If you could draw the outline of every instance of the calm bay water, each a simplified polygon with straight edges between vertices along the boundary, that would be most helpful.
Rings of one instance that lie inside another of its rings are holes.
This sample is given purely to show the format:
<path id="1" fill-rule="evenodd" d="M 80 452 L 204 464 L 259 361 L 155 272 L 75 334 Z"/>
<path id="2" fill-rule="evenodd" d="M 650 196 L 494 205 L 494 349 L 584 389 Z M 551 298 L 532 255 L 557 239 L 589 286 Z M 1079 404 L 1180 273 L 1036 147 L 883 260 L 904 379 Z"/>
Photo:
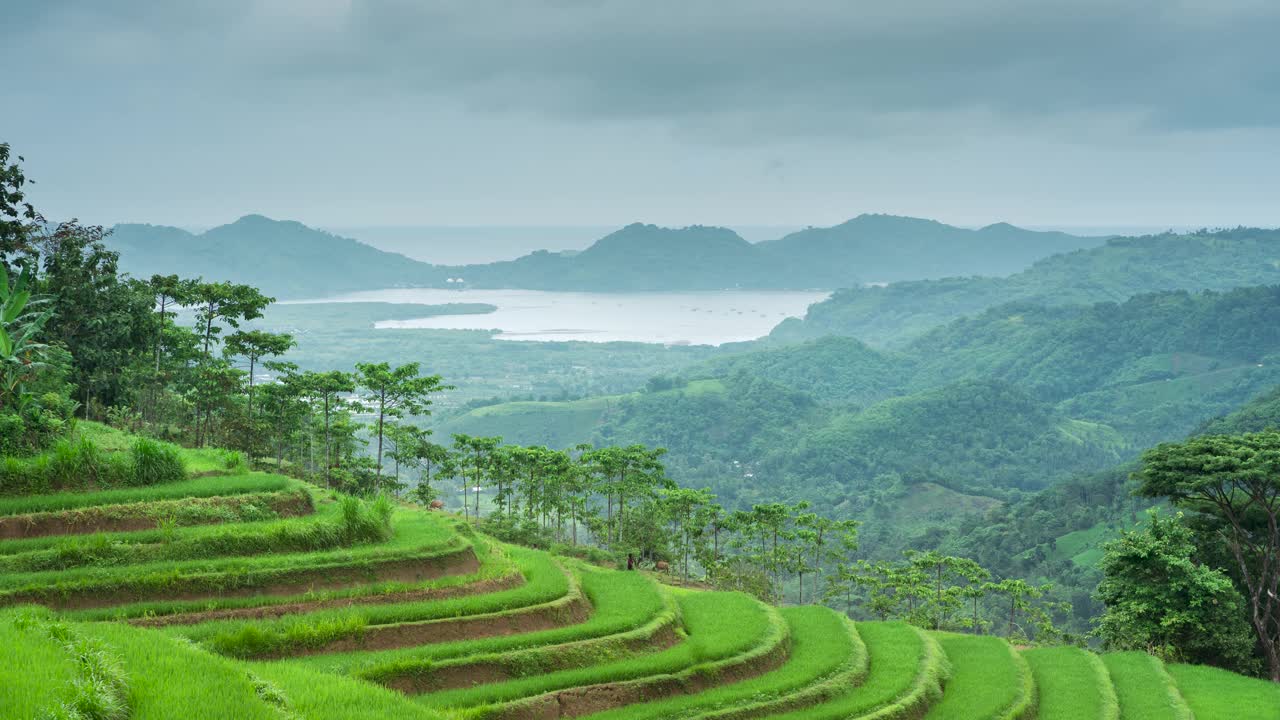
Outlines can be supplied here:
<path id="1" fill-rule="evenodd" d="M 497 339 L 535 341 L 632 341 L 672 344 L 718 344 L 756 339 L 768 334 L 771 329 L 788 316 L 802 316 L 808 306 L 830 295 L 821 291 L 738 291 L 611 293 L 549 292 L 521 290 L 390 289 L 353 293 L 323 299 L 327 302 L 379 302 L 436 305 L 450 303 L 488 303 L 499 309 L 491 314 L 442 316 L 377 322 L 377 328 L 498 329 Z"/>

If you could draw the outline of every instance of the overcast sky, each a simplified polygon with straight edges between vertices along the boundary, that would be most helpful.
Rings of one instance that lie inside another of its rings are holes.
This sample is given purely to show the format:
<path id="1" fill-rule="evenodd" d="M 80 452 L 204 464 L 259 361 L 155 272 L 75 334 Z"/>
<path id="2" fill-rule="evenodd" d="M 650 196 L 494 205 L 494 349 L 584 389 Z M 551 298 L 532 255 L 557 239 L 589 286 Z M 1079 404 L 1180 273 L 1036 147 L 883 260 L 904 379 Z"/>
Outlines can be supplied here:
<path id="1" fill-rule="evenodd" d="M 908 213 L 971 226 L 1002 220 L 1031 225 L 1280 225 L 1280 4 L 1271 0 L 901 0 L 716 0 L 463 0 L 447 3 L 416 0 L 0 0 L 0 67 L 5 68 L 0 138 L 26 157 L 35 202 L 47 215 L 107 224 L 123 221 L 212 226 L 253 211 L 316 225 L 619 225 L 636 220 L 664 224 L 826 225 L 866 212 Z"/>

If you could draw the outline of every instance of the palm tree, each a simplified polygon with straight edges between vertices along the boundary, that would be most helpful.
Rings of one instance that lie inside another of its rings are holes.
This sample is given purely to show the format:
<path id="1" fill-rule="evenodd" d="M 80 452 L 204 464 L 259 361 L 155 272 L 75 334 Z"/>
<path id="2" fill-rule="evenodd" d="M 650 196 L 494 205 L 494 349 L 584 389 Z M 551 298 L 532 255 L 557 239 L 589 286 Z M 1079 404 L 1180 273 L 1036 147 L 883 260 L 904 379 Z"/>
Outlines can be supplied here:
<path id="1" fill-rule="evenodd" d="M 23 385 L 49 366 L 47 355 L 48 346 L 35 340 L 52 314 L 52 310 L 36 313 L 23 313 L 31 302 L 31 292 L 29 288 L 34 283 L 34 272 L 29 265 L 24 264 L 15 284 L 11 285 L 8 271 L 0 271 L 0 408 L 21 405 L 24 397 Z"/>

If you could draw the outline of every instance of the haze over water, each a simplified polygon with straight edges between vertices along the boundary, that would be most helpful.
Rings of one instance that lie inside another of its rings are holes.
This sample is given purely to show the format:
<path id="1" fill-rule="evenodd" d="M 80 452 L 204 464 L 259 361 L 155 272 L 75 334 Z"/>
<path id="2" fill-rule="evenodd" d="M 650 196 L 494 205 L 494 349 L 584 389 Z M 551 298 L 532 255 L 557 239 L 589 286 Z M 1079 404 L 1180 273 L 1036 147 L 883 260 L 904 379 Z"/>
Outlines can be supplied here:
<path id="1" fill-rule="evenodd" d="M 599 342 L 628 341 L 673 344 L 698 344 L 715 345 L 761 338 L 788 316 L 803 316 L 808 306 L 829 296 L 826 291 L 732 291 L 617 293 L 553 292 L 518 290 L 387 289 L 346 294 L 321 300 L 325 302 L 379 302 L 436 305 L 451 303 L 488 303 L 499 308 L 490 314 L 447 315 L 405 320 L 388 320 L 375 323 L 379 329 L 409 328 L 498 330 L 497 339 L 532 341 L 580 341 Z"/>

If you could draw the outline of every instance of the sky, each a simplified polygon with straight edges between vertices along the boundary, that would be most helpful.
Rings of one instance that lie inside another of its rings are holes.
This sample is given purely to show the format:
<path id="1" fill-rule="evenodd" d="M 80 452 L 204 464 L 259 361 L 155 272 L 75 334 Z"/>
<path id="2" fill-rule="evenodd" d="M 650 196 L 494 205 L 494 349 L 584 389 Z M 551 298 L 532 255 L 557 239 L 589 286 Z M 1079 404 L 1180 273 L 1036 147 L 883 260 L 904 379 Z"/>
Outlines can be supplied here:
<path id="1" fill-rule="evenodd" d="M 901 0 L 715 0 L 182 0 L 0 0 L 0 66 L 5 69 L 0 139 L 24 157 L 34 203 L 49 217 L 210 227 L 251 212 L 323 226 L 501 225 L 618 226 L 631 222 L 776 226 L 830 225 L 868 211 L 920 216 L 973 227 L 1002 220 L 1032 226 L 1280 226 L 1280 74 L 1274 40 L 1280 33 L 1280 4 L 1271 0 Z"/>

